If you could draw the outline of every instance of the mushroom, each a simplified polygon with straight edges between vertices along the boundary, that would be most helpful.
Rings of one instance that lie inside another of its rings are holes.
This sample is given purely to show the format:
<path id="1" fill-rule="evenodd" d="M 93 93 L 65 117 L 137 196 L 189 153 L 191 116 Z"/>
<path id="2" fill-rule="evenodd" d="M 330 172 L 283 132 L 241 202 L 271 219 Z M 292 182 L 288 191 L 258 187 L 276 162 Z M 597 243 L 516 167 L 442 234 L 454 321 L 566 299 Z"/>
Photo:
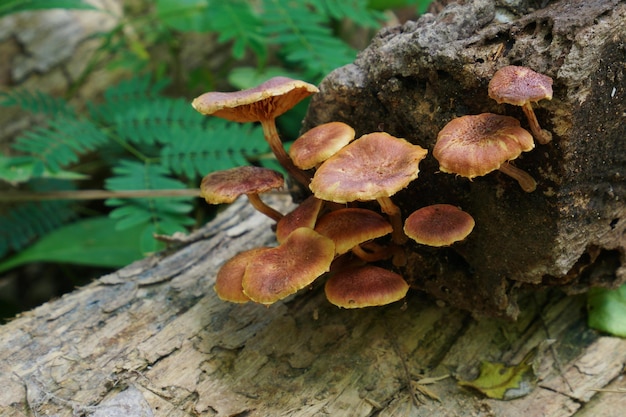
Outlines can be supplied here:
<path id="1" fill-rule="evenodd" d="M 342 122 L 329 122 L 315 127 L 307 131 L 294 141 L 290 147 L 289 154 L 294 164 L 301 169 L 306 170 L 316 167 L 329 158 L 349 143 L 355 138 L 355 130 L 350 126 Z"/>
<path id="2" fill-rule="evenodd" d="M 219 298 L 223 300 L 238 303 L 244 303 L 250 301 L 250 298 L 244 294 L 242 283 L 245 269 L 251 259 L 263 251 L 271 248 L 254 248 L 246 251 L 241 252 L 225 262 L 218 272 L 216 278 L 216 282 L 214 288 Z"/>
<path id="3" fill-rule="evenodd" d="M 276 229 L 276 237 L 278 242 L 280 243 L 284 242 L 292 231 L 300 227 L 307 227 L 311 229 L 314 229 L 319 213 L 324 202 L 312 195 L 311 195 L 298 205 L 294 210 L 287 214 L 277 222 Z"/>
<path id="4" fill-rule="evenodd" d="M 552 85 L 553 81 L 550 77 L 536 72 L 526 67 L 516 66 L 506 66 L 497 70 L 490 82 L 489 81 L 488 90 L 489 97 L 495 100 L 499 103 L 505 103 L 513 105 L 521 106 L 528 120 L 531 131 L 539 143 L 544 144 L 550 142 L 552 138 L 552 134 L 548 131 L 541 128 L 532 107 L 532 102 L 537 102 L 543 99 L 551 100 L 553 94 Z"/>
<path id="5" fill-rule="evenodd" d="M 334 305 L 345 308 L 360 308 L 372 306 L 382 306 L 399 300 L 405 297 L 409 287 L 406 281 L 398 274 L 383 268 L 371 265 L 351 267 L 342 270 L 330 276 L 325 285 L 325 293 L 328 300 Z"/>
<path id="6" fill-rule="evenodd" d="M 338 203 L 345 203 L 353 201 L 366 201 L 377 200 L 383 212 L 388 215 L 393 228 L 392 237 L 394 243 L 401 244 L 407 241 L 402 228 L 402 220 L 399 207 L 394 204 L 390 197 L 405 187 L 418 176 L 420 161 L 427 155 L 427 150 L 384 132 L 375 132 L 363 136 L 346 146 L 319 166 L 309 186 L 315 196 L 321 199 Z"/>
<path id="7" fill-rule="evenodd" d="M 277 247 L 262 251 L 249 262 L 245 270 L 242 283 L 244 293 L 254 301 L 264 304 L 271 304 L 292 294 L 309 285 L 317 278 L 329 270 L 335 254 L 335 245 L 330 239 L 306 227 L 301 227 L 294 230 L 283 243 Z"/>
<path id="8" fill-rule="evenodd" d="M 443 246 L 448 246 L 467 237 L 473 229 L 475 222 L 472 216 L 455 206 L 448 204 L 435 204 L 415 210 L 405 221 L 404 230 L 408 237 L 421 244 L 438 247 Z"/>
<path id="9" fill-rule="evenodd" d="M 293 107 L 299 102 L 312 94 L 319 92 L 317 87 L 306 82 L 285 77 L 274 77 L 254 88 L 233 92 L 208 92 L 194 99 L 191 105 L 199 112 L 206 115 L 212 115 L 232 121 L 239 122 L 260 122 L 263 129 L 265 138 L 279 162 L 295 179 L 304 185 L 308 185 L 310 178 L 307 174 L 295 166 L 284 149 L 276 128 L 275 119 Z"/>
<path id="10" fill-rule="evenodd" d="M 477 115 L 467 115 L 453 119 L 439 132 L 433 152 L 433 156 L 439 161 L 441 171 L 460 175 L 471 179 L 477 176 L 482 176 L 496 169 L 517 180 L 522 189 L 527 192 L 533 192 L 536 188 L 536 182 L 529 174 L 507 162 L 516 158 L 523 152 L 530 151 L 535 147 L 531 134 L 520 126 L 519 121 L 512 117 L 488 113 Z"/>
<path id="11" fill-rule="evenodd" d="M 335 244 L 335 250 L 337 255 L 341 255 L 355 248 L 356 255 L 361 257 L 365 256 L 367 261 L 379 260 L 369 258 L 359 245 L 369 241 L 386 235 L 392 232 L 392 225 L 379 214 L 371 210 L 362 208 L 343 208 L 332 211 L 326 214 L 319 219 L 315 228 L 317 232 L 331 239 Z"/>
<path id="12" fill-rule="evenodd" d="M 205 176 L 201 182 L 200 193 L 209 204 L 216 204 L 231 203 L 241 195 L 245 194 L 253 207 L 262 213 L 278 222 L 283 216 L 283 215 L 263 202 L 260 198 L 258 194 L 282 187 L 284 184 L 284 179 L 281 173 L 266 168 L 251 166 L 242 166 L 220 171 L 213 172 Z"/>

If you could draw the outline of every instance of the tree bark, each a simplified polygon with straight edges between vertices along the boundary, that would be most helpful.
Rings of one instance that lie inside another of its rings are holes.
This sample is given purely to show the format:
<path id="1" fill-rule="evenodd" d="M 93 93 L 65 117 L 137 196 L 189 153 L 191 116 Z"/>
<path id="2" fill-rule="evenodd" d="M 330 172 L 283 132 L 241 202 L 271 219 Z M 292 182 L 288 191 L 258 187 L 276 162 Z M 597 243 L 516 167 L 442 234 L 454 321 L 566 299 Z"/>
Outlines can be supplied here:
<path id="1" fill-rule="evenodd" d="M 327 303 L 320 283 L 270 307 L 250 303 L 238 305 L 220 301 L 212 289 L 217 268 L 237 252 L 257 246 L 275 244 L 270 219 L 252 210 L 243 198 L 227 209 L 212 223 L 187 240 L 183 247 L 142 260 L 21 316 L 0 327 L 0 415 L 14 417 L 27 415 L 152 416 L 442 416 L 463 415 L 486 416 L 619 416 L 626 404 L 621 373 L 626 361 L 626 340 L 603 336 L 587 328 L 583 311 L 584 297 L 543 290 L 525 299 L 520 319 L 514 323 L 497 319 L 474 320 L 467 312 L 435 302 L 418 292 L 411 292 L 405 301 L 382 308 L 344 310 Z M 457 379 L 473 380 L 483 359 L 515 366 L 533 349 L 537 386 L 525 396 L 509 401 L 491 400 L 457 384 Z M 285 213 L 291 204 L 284 195 L 267 201 Z M 432 377 L 446 377 L 437 381 L 423 380 Z"/>
<path id="2" fill-rule="evenodd" d="M 497 103 L 488 97 L 487 84 L 496 70 L 506 65 L 527 66 L 554 79 L 554 99 L 532 104 L 542 127 L 552 132 L 553 140 L 516 159 L 513 164 L 531 174 L 539 184 L 535 192 L 525 193 L 513 179 L 496 172 L 470 180 L 438 172 L 439 164 L 430 154 L 420 165 L 420 177 L 393 198 L 406 216 L 419 207 L 437 203 L 450 203 L 461 207 L 475 218 L 477 226 L 465 242 L 437 252 L 414 244 L 408 266 L 401 271 L 412 285 L 454 305 L 480 315 L 515 318 L 519 313 L 517 293 L 552 285 L 573 293 L 598 285 L 615 287 L 626 281 L 626 68 L 626 4 L 622 1 L 557 1 L 541 9 L 536 1 L 502 2 L 479 0 L 451 4 L 436 16 L 427 14 L 417 21 L 382 31 L 354 63 L 332 72 L 320 85 L 321 93 L 313 97 L 303 130 L 330 121 L 342 121 L 354 126 L 358 135 L 383 130 L 433 151 L 438 132 L 451 119 L 463 115 L 487 112 L 516 116 L 528 130 L 528 123 L 520 107 Z"/>

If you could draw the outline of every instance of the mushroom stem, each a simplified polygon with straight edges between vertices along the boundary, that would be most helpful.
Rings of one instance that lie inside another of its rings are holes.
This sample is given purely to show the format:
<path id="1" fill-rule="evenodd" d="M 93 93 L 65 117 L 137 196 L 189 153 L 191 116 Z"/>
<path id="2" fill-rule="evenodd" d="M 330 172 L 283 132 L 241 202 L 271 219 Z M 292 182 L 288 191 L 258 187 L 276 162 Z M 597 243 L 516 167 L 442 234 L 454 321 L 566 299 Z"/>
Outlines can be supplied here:
<path id="1" fill-rule="evenodd" d="M 299 182 L 307 188 L 312 178 L 305 172 L 296 167 L 289 156 L 286 152 L 281 141 L 276 128 L 275 119 L 271 119 L 261 120 L 261 123 L 265 138 L 280 164 Z"/>
<path id="2" fill-rule="evenodd" d="M 531 104 L 529 101 L 522 106 L 522 109 L 528 120 L 531 131 L 536 140 L 541 144 L 547 144 L 552 140 L 552 136 L 551 132 L 541 128 L 539 124 Z"/>
<path id="3" fill-rule="evenodd" d="M 499 172 L 500 171 L 509 176 L 517 180 L 521 188 L 526 192 L 533 192 L 536 188 L 536 182 L 532 176 L 525 171 L 512 165 L 508 162 L 504 162 L 499 168 Z"/>
<path id="4" fill-rule="evenodd" d="M 274 209 L 266 204 L 262 201 L 258 194 L 246 194 L 251 205 L 258 211 L 269 217 L 277 222 L 283 217 L 283 214 Z"/>
<path id="5" fill-rule="evenodd" d="M 392 201 L 390 197 L 383 196 L 383 197 L 376 198 L 381 207 L 382 211 L 389 216 L 389 220 L 392 226 L 392 239 L 395 244 L 401 245 L 405 243 L 408 239 L 406 235 L 403 230 L 403 225 L 400 208 L 395 204 Z"/>

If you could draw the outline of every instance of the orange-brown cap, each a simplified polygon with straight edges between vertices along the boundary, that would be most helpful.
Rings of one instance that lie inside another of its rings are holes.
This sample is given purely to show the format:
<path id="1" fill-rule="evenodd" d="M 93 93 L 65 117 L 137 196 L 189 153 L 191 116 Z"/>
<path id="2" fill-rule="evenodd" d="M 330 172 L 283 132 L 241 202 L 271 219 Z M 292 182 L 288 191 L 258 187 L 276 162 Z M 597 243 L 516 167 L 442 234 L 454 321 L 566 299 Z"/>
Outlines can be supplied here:
<path id="1" fill-rule="evenodd" d="M 284 184 L 284 179 L 281 173 L 266 168 L 251 166 L 244 166 L 242 167 L 237 167 L 226 170 L 212 172 L 204 177 L 201 184 L 201 195 L 210 204 L 216 204 L 231 203 L 237 199 L 240 195 L 247 194 L 256 194 L 265 192 L 282 187 Z"/>
<path id="2" fill-rule="evenodd" d="M 333 304 L 345 308 L 359 308 L 385 305 L 399 300 L 405 297 L 409 287 L 406 281 L 397 273 L 372 265 L 347 268 L 338 272 L 330 277 L 325 284 L 325 292 L 327 299 Z"/>
<path id="3" fill-rule="evenodd" d="M 315 230 L 319 233 L 331 239 L 335 243 L 336 253 L 339 255 L 347 252 L 358 245 L 373 239 L 384 236 L 392 232 L 392 226 L 383 216 L 371 210 L 362 208 L 342 208 L 330 212 L 321 217 L 318 221 Z"/>
<path id="4" fill-rule="evenodd" d="M 535 147 L 532 135 L 520 126 L 519 121 L 512 117 L 488 113 L 476 115 L 467 115 L 453 119 L 439 132 L 433 152 L 433 156 L 439 161 L 441 171 L 460 175 L 471 179 L 477 176 L 481 176 L 500 168 L 503 163 L 516 158 L 524 151 L 530 151 Z"/>
<path id="5" fill-rule="evenodd" d="M 317 278 L 329 270 L 335 254 L 334 242 L 309 228 L 302 227 L 293 231 L 283 243 L 277 247 L 261 252 L 250 261 L 245 271 L 242 284 L 244 293 L 254 301 L 264 304 L 271 304 L 292 294 L 309 285 Z"/>
<path id="6" fill-rule="evenodd" d="M 369 201 L 384 197 L 389 197 L 404 188 L 413 180 L 417 178 L 419 171 L 419 162 L 426 156 L 427 151 L 418 145 L 414 145 L 403 139 L 394 137 L 383 131 L 364 135 L 348 145 L 320 165 L 315 174 L 310 184 L 310 188 L 317 197 L 324 200 L 340 203 L 355 201 Z"/>
<path id="7" fill-rule="evenodd" d="M 496 71 L 488 86 L 488 95 L 499 103 L 504 103 L 521 106 L 526 103 L 539 101 L 543 99 L 551 100 L 553 93 L 552 86 L 553 82 L 552 78 L 534 71 L 527 67 L 515 66 L 506 66 Z"/>
<path id="8" fill-rule="evenodd" d="M 355 130 L 350 126 L 342 122 L 330 122 L 315 127 L 306 132 L 294 141 L 289 150 L 289 154 L 294 164 L 301 169 L 305 170 L 313 168 L 317 166 L 332 156 L 349 143 L 355 138 Z"/>
<path id="9" fill-rule="evenodd" d="M 436 204 L 421 208 L 412 213 L 405 221 L 404 230 L 406 235 L 410 238 L 421 244 L 438 247 L 451 245 L 453 243 L 464 239 L 470 234 L 473 229 L 475 222 L 472 216 L 455 206 L 448 204 Z"/>
<path id="10" fill-rule="evenodd" d="M 276 237 L 278 242 L 280 243 L 284 242 L 292 231 L 300 227 L 307 227 L 311 229 L 314 229 L 323 201 L 311 195 L 296 207 L 294 210 L 287 214 L 277 222 L 276 229 Z"/>
<path id="11" fill-rule="evenodd" d="M 251 300 L 248 296 L 243 293 L 242 281 L 246 267 L 250 261 L 252 259 L 261 252 L 271 248 L 256 248 L 239 253 L 226 262 L 220 269 L 217 274 L 214 288 L 219 298 L 223 300 L 238 303 L 244 303 Z"/>
<path id="12" fill-rule="evenodd" d="M 285 77 L 274 77 L 254 88 L 232 92 L 209 92 L 202 95 L 193 100 L 192 105 L 194 109 L 203 114 L 210 115 L 237 122 L 253 122 L 276 118 L 290 109 L 303 99 L 319 91 L 317 87 L 306 82 Z"/>

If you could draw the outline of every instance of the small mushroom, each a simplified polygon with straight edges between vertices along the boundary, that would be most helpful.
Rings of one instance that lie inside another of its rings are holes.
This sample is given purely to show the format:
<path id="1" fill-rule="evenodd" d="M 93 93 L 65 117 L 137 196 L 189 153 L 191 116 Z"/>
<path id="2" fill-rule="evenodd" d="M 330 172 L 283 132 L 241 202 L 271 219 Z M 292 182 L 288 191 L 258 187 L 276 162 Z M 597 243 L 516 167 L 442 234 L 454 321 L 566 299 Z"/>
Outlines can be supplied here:
<path id="1" fill-rule="evenodd" d="M 541 128 L 532 107 L 532 102 L 537 102 L 543 99 L 551 100 L 553 94 L 552 85 L 553 81 L 550 77 L 536 72 L 527 67 L 515 66 L 506 66 L 497 70 L 490 82 L 489 81 L 488 90 L 489 97 L 495 100 L 499 103 L 505 103 L 513 105 L 521 106 L 528 120 L 531 131 L 539 143 L 544 144 L 550 142 L 552 138 L 552 134 L 548 131 Z"/>
<path id="2" fill-rule="evenodd" d="M 329 158 L 349 143 L 355 138 L 355 130 L 350 126 L 342 122 L 329 122 L 315 127 L 307 131 L 294 141 L 290 147 L 289 154 L 295 165 L 301 169 L 306 170 L 314 168 Z"/>
<path id="3" fill-rule="evenodd" d="M 332 211 L 326 214 L 319 219 L 315 228 L 317 232 L 331 239 L 335 244 L 336 255 L 340 255 L 347 252 L 361 244 L 386 235 L 392 232 L 392 225 L 379 214 L 371 210 L 362 208 L 343 208 Z"/>
<path id="4" fill-rule="evenodd" d="M 335 254 L 335 246 L 331 240 L 309 228 L 301 227 L 293 231 L 282 244 L 277 247 L 263 251 L 253 258 L 246 267 L 242 283 L 244 293 L 254 301 L 263 304 L 271 304 L 292 294 L 309 285 L 320 276 L 329 270 Z"/>
<path id="5" fill-rule="evenodd" d="M 470 179 L 484 175 L 495 170 L 499 170 L 517 180 L 522 189 L 527 192 L 533 192 L 536 188 L 536 182 L 529 174 L 507 162 L 516 158 L 523 152 L 530 151 L 535 147 L 531 134 L 520 126 L 519 121 L 512 117 L 488 113 L 476 115 L 469 115 L 456 118 L 452 120 L 439 132 L 433 152 L 433 156 L 438 160 L 442 172 L 457 174 Z"/>
<path id="6" fill-rule="evenodd" d="M 242 283 L 245 269 L 251 259 L 263 251 L 271 248 L 255 248 L 240 253 L 236 255 L 223 264 L 217 274 L 214 288 L 219 298 L 223 300 L 238 303 L 244 303 L 250 301 L 250 298 L 244 294 Z"/>
<path id="7" fill-rule="evenodd" d="M 260 122 L 263 129 L 265 138 L 279 162 L 293 177 L 307 187 L 311 177 L 295 166 L 284 149 L 276 128 L 275 119 L 293 107 L 299 102 L 312 94 L 319 92 L 317 87 L 306 82 L 285 77 L 274 77 L 254 88 L 232 92 L 209 92 L 202 95 L 193 100 L 192 105 L 194 109 L 203 114 L 210 115 L 241 123 L 250 122 Z"/>
<path id="8" fill-rule="evenodd" d="M 284 242 L 292 231 L 300 227 L 307 227 L 311 229 L 314 229 L 319 214 L 323 204 L 323 201 L 311 195 L 298 205 L 294 210 L 287 214 L 277 222 L 276 229 L 276 237 L 278 242 L 280 243 Z"/>
<path id="9" fill-rule="evenodd" d="M 448 246 L 467 237 L 474 228 L 475 222 L 472 216 L 455 206 L 448 204 L 436 204 L 421 208 L 413 212 L 405 221 L 404 230 L 407 236 L 418 243 L 435 247 Z"/>
<path id="10" fill-rule="evenodd" d="M 283 175 L 270 169 L 252 166 L 242 166 L 220 171 L 216 171 L 209 174 L 204 177 L 201 183 L 201 196 L 210 204 L 217 204 L 232 203 L 241 195 L 245 194 L 253 207 L 262 213 L 278 222 L 283 216 L 282 214 L 266 204 L 261 200 L 258 194 L 282 187 L 284 183 Z"/>
<path id="11" fill-rule="evenodd" d="M 404 298 L 409 288 L 407 282 L 398 274 L 383 268 L 371 265 L 348 267 L 330 276 L 325 285 L 325 293 L 328 300 L 334 305 L 345 308 L 359 308 L 386 305 Z"/>
<path id="12" fill-rule="evenodd" d="M 377 200 L 383 212 L 388 215 L 393 228 L 392 240 L 399 245 L 407 241 L 402 229 L 402 220 L 400 210 L 392 201 L 390 197 L 407 186 L 413 180 L 417 178 L 419 171 L 419 163 L 427 155 L 427 150 L 384 132 L 378 132 L 364 135 L 343 148 L 319 166 L 309 186 L 317 198 L 338 203 Z"/>

